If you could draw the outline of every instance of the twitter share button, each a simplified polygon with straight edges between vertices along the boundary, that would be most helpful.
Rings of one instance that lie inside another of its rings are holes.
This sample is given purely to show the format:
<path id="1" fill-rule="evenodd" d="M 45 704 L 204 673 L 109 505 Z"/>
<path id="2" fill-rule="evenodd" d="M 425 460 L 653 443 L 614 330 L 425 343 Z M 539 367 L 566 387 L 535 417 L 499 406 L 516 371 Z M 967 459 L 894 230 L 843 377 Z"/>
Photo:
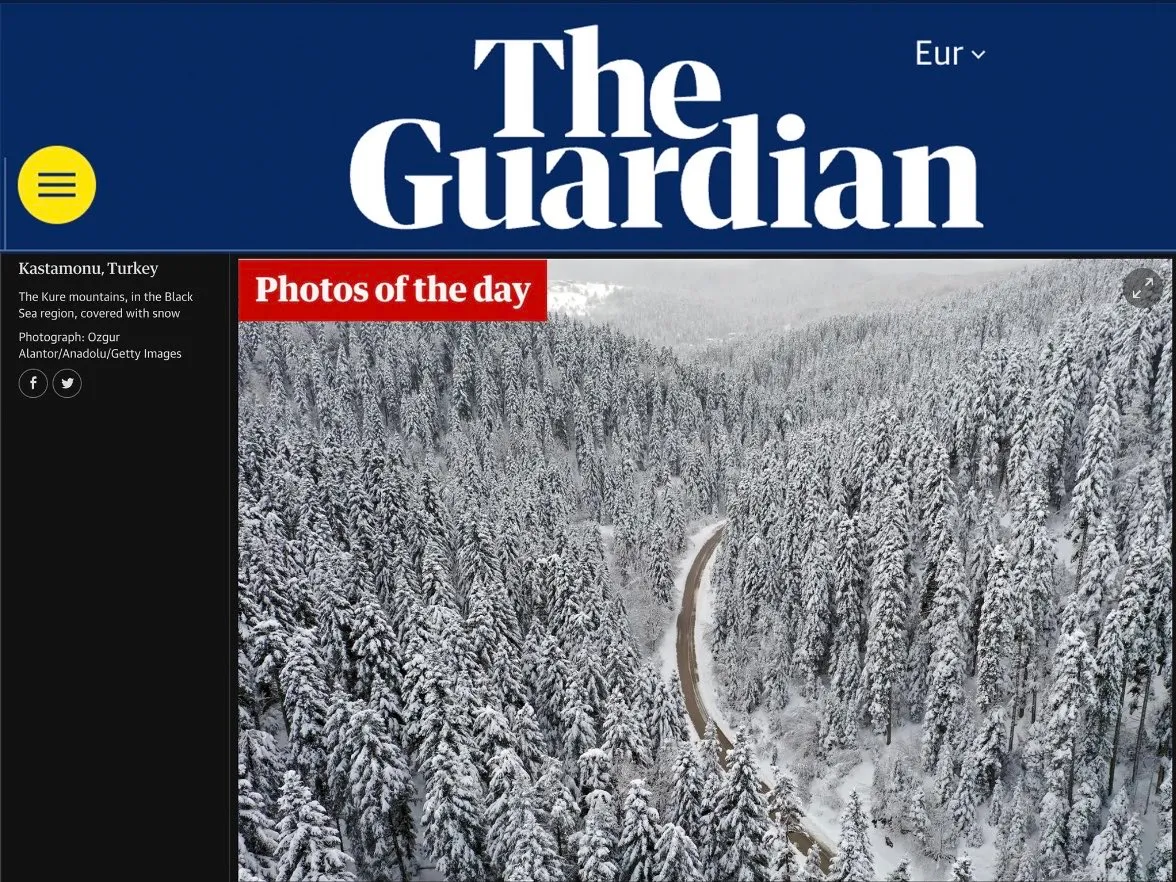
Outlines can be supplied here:
<path id="1" fill-rule="evenodd" d="M 61 398 L 72 398 L 79 393 L 82 385 L 80 376 L 74 369 L 64 368 L 55 373 L 52 386 L 54 391 Z"/>

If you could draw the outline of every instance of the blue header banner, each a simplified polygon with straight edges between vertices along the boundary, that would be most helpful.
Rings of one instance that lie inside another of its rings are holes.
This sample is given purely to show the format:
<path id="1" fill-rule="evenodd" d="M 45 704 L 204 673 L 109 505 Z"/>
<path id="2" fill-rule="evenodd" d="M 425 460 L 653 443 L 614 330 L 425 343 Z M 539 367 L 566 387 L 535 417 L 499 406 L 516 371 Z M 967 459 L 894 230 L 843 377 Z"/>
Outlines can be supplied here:
<path id="1" fill-rule="evenodd" d="M 4 159 L 4 247 L 10 250 L 158 250 L 464 252 L 1138 252 L 1176 249 L 1176 182 L 1171 117 L 1176 82 L 1166 50 L 1176 30 L 1176 6 L 1165 4 L 430 4 L 412 5 L 4 5 L 0 10 L 0 150 Z M 92 202 L 69 202 L 74 179 Z"/>

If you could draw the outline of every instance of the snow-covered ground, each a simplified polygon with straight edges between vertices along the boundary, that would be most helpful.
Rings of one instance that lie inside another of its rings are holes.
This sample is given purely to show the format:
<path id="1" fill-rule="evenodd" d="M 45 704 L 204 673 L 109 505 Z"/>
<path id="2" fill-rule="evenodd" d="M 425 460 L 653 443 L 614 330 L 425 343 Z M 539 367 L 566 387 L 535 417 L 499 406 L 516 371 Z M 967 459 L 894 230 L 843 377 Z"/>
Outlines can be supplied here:
<path id="1" fill-rule="evenodd" d="M 585 316 L 597 305 L 622 287 L 620 285 L 594 282 L 576 282 L 565 280 L 548 280 L 548 306 L 550 310 L 576 316 Z"/>

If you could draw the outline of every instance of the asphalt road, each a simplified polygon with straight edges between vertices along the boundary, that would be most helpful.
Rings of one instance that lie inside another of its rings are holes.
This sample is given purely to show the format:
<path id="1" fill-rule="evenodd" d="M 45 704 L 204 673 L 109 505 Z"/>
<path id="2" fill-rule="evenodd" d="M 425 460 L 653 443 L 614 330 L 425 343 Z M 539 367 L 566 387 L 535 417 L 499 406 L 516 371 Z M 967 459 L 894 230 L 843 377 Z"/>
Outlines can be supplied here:
<path id="1" fill-rule="evenodd" d="M 697 596 L 703 571 L 722 538 L 725 526 L 720 526 L 702 547 L 692 563 L 686 581 L 682 604 L 677 621 L 676 648 L 677 663 L 686 710 L 699 737 L 704 734 L 709 717 L 701 696 L 698 681 L 698 669 L 695 640 L 697 607 Z M 804 829 L 789 831 L 790 838 L 804 854 L 814 845 L 814 839 Z M 733 745 L 728 734 L 719 729 L 716 722 L 716 738 L 719 744 L 721 760 L 726 764 L 726 755 Z M 830 851 L 829 846 L 820 843 L 822 869 L 827 872 L 829 867 Z M 767 783 L 760 782 L 761 791 L 766 793 L 771 790 Z"/>

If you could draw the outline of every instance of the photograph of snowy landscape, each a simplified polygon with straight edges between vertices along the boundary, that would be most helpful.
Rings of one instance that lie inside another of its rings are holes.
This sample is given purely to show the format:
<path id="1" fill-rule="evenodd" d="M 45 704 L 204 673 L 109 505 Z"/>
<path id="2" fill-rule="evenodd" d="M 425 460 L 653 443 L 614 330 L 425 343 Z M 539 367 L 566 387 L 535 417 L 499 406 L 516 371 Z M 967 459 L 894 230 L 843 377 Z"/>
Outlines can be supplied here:
<path id="1" fill-rule="evenodd" d="M 550 260 L 547 323 L 240 323 L 238 333 L 237 841 L 239 882 L 401 882 L 869 882 L 873 880 L 1172 882 L 1172 263 L 1158 260 L 583 260 Z M 1142 268 L 1161 292 L 1133 304 L 1123 281 Z"/>

